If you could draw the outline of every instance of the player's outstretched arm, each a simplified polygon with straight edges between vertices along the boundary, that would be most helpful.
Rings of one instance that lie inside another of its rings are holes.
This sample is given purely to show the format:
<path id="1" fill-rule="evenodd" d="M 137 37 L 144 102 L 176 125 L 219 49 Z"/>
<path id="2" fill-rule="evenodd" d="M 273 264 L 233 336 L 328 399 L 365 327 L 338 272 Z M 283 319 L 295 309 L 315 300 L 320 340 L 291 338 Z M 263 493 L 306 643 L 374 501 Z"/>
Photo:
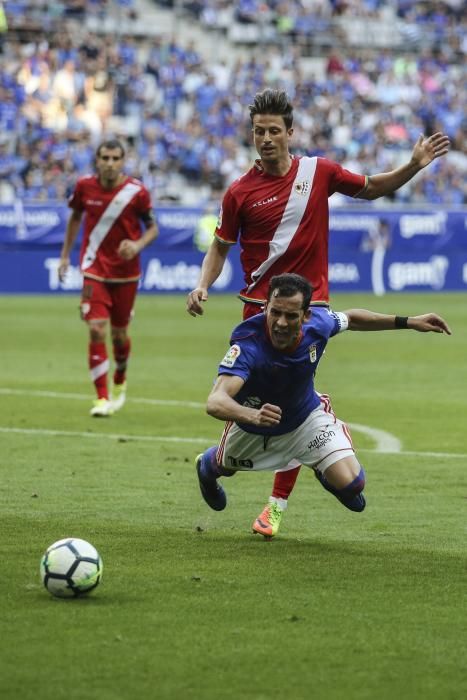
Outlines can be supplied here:
<path id="1" fill-rule="evenodd" d="M 72 210 L 67 223 L 64 241 L 62 247 L 58 269 L 58 274 L 60 281 L 64 281 L 70 262 L 70 254 L 79 232 L 83 212 L 76 210 Z"/>
<path id="2" fill-rule="evenodd" d="M 187 295 L 186 309 L 189 314 L 194 317 L 199 315 L 203 315 L 204 311 L 202 304 L 208 299 L 208 290 L 222 272 L 230 246 L 222 243 L 218 240 L 214 238 L 203 260 L 200 277 L 197 287 Z"/>
<path id="3" fill-rule="evenodd" d="M 242 405 L 236 402 L 233 397 L 237 395 L 245 382 L 241 377 L 233 375 L 220 375 L 217 380 L 208 398 L 206 410 L 209 415 L 224 421 L 232 421 L 259 426 L 270 426 L 278 424 L 281 419 L 281 411 L 280 407 L 270 404 L 264 404 L 260 409 L 256 409 Z"/>
<path id="4" fill-rule="evenodd" d="M 419 171 L 427 166 L 434 160 L 447 154 L 450 146 L 450 141 L 448 136 L 440 132 L 438 132 L 426 138 L 422 135 L 420 135 L 415 145 L 409 162 L 394 170 L 389 172 L 372 175 L 368 177 L 366 187 L 356 196 L 360 198 L 371 200 L 390 194 L 398 189 L 414 177 Z"/>
<path id="5" fill-rule="evenodd" d="M 420 332 L 431 332 L 451 334 L 451 331 L 447 323 L 438 315 L 434 313 L 429 313 L 417 316 L 405 317 L 389 314 L 383 314 L 362 309 L 351 309 L 344 312 L 348 319 L 348 330 L 366 331 L 409 329 L 416 330 Z"/>

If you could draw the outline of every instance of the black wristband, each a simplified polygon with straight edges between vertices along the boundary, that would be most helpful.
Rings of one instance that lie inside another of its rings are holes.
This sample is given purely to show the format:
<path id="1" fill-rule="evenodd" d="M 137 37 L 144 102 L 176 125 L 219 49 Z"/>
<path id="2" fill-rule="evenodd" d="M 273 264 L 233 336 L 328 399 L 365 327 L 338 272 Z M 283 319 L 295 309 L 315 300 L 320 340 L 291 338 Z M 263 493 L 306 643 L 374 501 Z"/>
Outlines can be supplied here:
<path id="1" fill-rule="evenodd" d="M 408 327 L 408 317 L 395 316 L 395 328 L 398 329 L 407 329 Z"/>

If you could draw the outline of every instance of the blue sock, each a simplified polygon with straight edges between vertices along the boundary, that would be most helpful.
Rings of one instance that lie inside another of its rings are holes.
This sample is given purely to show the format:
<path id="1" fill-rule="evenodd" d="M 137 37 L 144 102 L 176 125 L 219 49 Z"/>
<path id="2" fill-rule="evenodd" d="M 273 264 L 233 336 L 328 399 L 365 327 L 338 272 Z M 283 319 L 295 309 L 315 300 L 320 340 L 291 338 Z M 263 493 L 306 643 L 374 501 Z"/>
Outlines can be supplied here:
<path id="1" fill-rule="evenodd" d="M 200 472 L 204 478 L 213 480 L 218 478 L 221 476 L 232 476 L 235 472 L 229 470 L 225 470 L 222 466 L 218 464 L 216 457 L 218 446 L 214 446 L 207 449 L 202 455 Z"/>
<path id="2" fill-rule="evenodd" d="M 347 508 L 355 512 L 362 512 L 367 504 L 362 492 L 365 485 L 365 473 L 362 466 L 358 475 L 352 482 L 342 489 L 337 489 L 328 482 L 324 475 L 317 472 L 314 473 L 325 489 L 331 493 Z"/>
<path id="3" fill-rule="evenodd" d="M 355 512 L 359 512 L 363 511 L 366 505 L 365 499 L 362 493 L 365 485 L 365 473 L 362 467 L 360 468 L 360 472 L 352 482 L 342 489 L 336 491 L 336 495 L 343 505 Z"/>

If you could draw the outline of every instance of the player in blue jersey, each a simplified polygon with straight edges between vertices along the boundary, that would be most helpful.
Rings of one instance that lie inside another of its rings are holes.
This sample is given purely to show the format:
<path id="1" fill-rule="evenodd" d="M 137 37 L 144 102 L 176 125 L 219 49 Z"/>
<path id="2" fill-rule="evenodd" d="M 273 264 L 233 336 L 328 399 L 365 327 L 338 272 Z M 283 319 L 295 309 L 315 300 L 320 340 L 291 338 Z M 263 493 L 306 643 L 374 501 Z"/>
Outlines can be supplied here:
<path id="1" fill-rule="evenodd" d="M 231 475 L 238 471 L 274 470 L 294 460 L 313 469 L 320 483 L 351 511 L 360 512 L 365 508 L 364 487 L 366 475 L 355 455 L 348 427 L 334 415 L 328 396 L 317 393 L 314 387 L 314 378 L 319 361 L 330 337 L 346 330 L 374 331 L 407 328 L 423 332 L 452 333 L 445 321 L 434 313 L 410 317 L 401 317 L 357 309 L 336 313 L 326 308 L 309 306 L 312 292 L 309 282 L 299 275 L 288 273 L 271 278 L 265 311 L 239 324 L 232 333 L 230 348 L 220 363 L 217 380 L 208 398 L 207 414 L 226 422 L 219 445 L 208 449 L 195 460 L 202 497 L 212 509 L 220 511 L 226 507 L 226 495 L 217 478 Z M 271 503 L 272 510 L 277 509 L 277 520 L 281 517 L 280 504 Z"/>

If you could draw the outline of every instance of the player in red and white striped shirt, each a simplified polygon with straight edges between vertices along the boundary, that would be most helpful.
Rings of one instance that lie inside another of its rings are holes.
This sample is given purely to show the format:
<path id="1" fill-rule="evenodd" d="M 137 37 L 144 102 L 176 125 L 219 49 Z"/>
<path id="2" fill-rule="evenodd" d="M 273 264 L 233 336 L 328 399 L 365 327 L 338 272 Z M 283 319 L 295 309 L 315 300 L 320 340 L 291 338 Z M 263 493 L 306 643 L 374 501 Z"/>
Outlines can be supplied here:
<path id="1" fill-rule="evenodd" d="M 108 416 L 123 406 L 126 395 L 126 370 L 131 347 L 131 342 L 127 331 L 137 291 L 140 269 L 139 253 L 156 238 L 158 233 L 149 193 L 141 182 L 124 174 L 123 169 L 125 152 L 121 142 L 109 139 L 99 146 L 96 153 L 96 174 L 80 178 L 69 201 L 72 212 L 69 218 L 59 266 L 59 276 L 63 280 L 70 262 L 70 253 L 79 231 L 84 213 L 83 235 L 80 253 L 80 266 L 84 277 L 81 304 L 81 315 L 89 327 L 88 359 L 91 376 L 98 395 L 90 412 L 92 416 Z M 109 398 L 108 380 L 109 362 L 106 344 L 109 320 L 111 325 L 111 335 L 115 365 L 112 393 Z"/>
<path id="2" fill-rule="evenodd" d="M 293 133 L 293 108 L 285 92 L 267 89 L 255 96 L 250 112 L 255 147 L 260 157 L 249 171 L 230 186 L 224 196 L 215 237 L 204 259 L 197 288 L 188 294 L 187 311 L 193 316 L 202 315 L 209 288 L 221 273 L 230 247 L 239 241 L 245 284 L 239 295 L 244 304 L 243 319 L 260 311 L 266 299 L 268 285 L 272 276 L 285 273 L 299 273 L 309 280 L 314 290 L 312 304 L 327 304 L 329 299 L 328 284 L 328 242 L 329 232 L 328 199 L 334 192 L 369 200 L 379 198 L 395 191 L 436 158 L 448 153 L 449 138 L 439 132 L 426 139 L 422 136 L 418 139 L 409 162 L 393 171 L 370 176 L 358 175 L 325 158 L 291 156 L 288 144 Z M 276 473 L 271 500 L 284 510 L 300 469 L 290 468 Z M 274 535 L 269 524 L 268 504 L 253 525 L 253 529 L 265 535 Z"/>

